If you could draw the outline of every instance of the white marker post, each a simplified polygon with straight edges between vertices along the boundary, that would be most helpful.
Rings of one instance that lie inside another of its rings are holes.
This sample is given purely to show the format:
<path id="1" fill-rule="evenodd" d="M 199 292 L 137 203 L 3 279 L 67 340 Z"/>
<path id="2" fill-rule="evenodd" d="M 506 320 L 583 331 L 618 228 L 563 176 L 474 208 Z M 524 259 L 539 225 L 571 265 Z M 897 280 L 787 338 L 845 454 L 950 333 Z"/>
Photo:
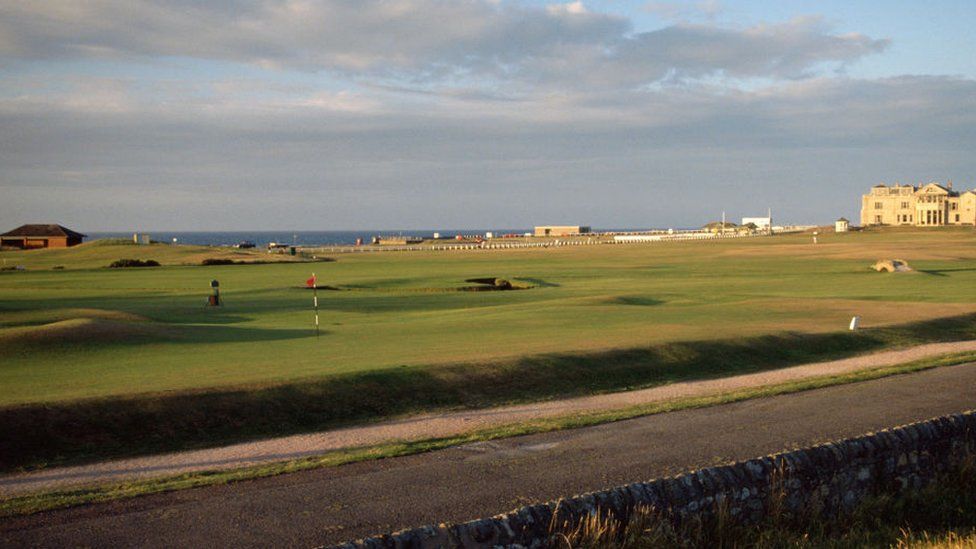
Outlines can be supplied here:
<path id="1" fill-rule="evenodd" d="M 851 331 L 855 331 L 857 330 L 859 326 L 860 318 L 859 316 L 853 316 L 850 322 L 849 326 L 849 330 Z"/>
<path id="2" fill-rule="evenodd" d="M 316 336 L 318 337 L 320 332 L 319 329 L 319 315 L 318 310 L 317 287 L 317 281 L 315 273 L 312 273 L 313 291 L 313 301 L 315 320 L 315 324 Z"/>

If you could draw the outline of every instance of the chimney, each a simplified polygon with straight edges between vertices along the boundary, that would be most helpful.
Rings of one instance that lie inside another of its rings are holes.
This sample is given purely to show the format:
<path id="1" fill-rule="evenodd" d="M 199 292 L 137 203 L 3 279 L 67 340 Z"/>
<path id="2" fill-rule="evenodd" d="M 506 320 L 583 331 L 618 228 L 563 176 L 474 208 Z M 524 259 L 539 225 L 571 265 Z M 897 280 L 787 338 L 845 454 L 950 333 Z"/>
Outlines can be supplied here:
<path id="1" fill-rule="evenodd" d="M 952 181 L 950 180 L 948 180 L 947 185 L 947 189 L 951 191 L 952 189 Z"/>

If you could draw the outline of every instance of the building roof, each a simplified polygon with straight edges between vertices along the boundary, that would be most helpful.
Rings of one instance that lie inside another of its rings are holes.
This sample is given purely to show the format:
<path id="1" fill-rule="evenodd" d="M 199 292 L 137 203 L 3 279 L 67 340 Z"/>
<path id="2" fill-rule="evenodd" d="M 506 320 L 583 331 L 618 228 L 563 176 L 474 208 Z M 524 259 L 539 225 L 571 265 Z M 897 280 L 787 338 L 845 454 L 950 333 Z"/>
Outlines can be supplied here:
<path id="1" fill-rule="evenodd" d="M 918 191 L 921 192 L 926 191 L 934 187 L 948 194 L 952 194 L 952 190 L 934 182 L 932 182 L 919 187 Z"/>
<path id="2" fill-rule="evenodd" d="M 87 236 L 57 224 L 26 224 L 8 232 L 0 234 L 3 237 L 66 237 L 83 238 Z"/>
<path id="3" fill-rule="evenodd" d="M 843 217 L 842 217 L 837 220 L 839 222 L 844 222 L 849 223 L 849 220 Z"/>

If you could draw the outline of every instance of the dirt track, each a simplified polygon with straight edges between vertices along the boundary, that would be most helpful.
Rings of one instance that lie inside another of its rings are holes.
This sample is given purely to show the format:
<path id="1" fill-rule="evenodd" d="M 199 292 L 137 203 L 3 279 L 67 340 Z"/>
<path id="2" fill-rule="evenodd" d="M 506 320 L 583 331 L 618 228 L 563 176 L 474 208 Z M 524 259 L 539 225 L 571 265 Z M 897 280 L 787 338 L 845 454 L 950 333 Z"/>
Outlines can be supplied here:
<path id="1" fill-rule="evenodd" d="M 976 350 L 976 340 L 924 345 L 904 350 L 884 352 L 835 361 L 816 363 L 770 371 L 711 380 L 679 383 L 641 390 L 505 407 L 424 415 L 358 427 L 237 444 L 224 447 L 156 455 L 70 467 L 56 468 L 34 472 L 0 477 L 0 498 L 26 493 L 137 479 L 167 476 L 190 472 L 228 469 L 317 455 L 338 449 L 369 445 L 396 440 L 414 440 L 446 436 L 534 419 L 565 416 L 577 413 L 610 410 L 673 399 L 708 395 L 814 377 L 847 373 L 872 368 L 895 365 L 929 357 Z"/>

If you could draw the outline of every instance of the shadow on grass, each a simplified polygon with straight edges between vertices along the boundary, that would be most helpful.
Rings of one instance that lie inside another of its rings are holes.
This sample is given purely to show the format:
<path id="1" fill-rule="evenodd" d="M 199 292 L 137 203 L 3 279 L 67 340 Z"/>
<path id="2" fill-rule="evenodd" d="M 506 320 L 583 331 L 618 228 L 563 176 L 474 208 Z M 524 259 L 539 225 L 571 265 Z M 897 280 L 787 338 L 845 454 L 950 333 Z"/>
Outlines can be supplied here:
<path id="1" fill-rule="evenodd" d="M 193 343 L 205 342 L 216 343 L 251 342 L 264 342 L 279 341 L 310 337 L 315 337 L 315 330 L 311 327 L 304 329 L 287 329 L 251 328 L 219 325 L 215 326 L 180 326 L 176 332 L 181 338 Z M 326 336 L 329 332 L 322 330 L 319 335 Z M 176 343 L 180 342 L 179 338 Z"/>
<path id="2" fill-rule="evenodd" d="M 515 280 L 528 283 L 536 287 L 544 288 L 549 287 L 561 287 L 561 285 L 556 283 L 546 281 L 542 279 L 525 277 L 516 277 L 512 279 Z"/>
<path id="3" fill-rule="evenodd" d="M 952 268 L 950 269 L 917 269 L 918 272 L 934 276 L 945 277 L 950 276 L 945 273 L 960 272 L 971 272 L 976 271 L 976 268 Z"/>
<path id="4" fill-rule="evenodd" d="M 250 387 L 19 406 L 0 409 L 0 470 L 219 445 L 233 441 L 262 438 L 330 428 L 404 414 L 450 408 L 470 408 L 623 390 L 774 369 L 816 361 L 834 359 L 887 348 L 934 342 L 976 339 L 976 314 L 868 330 L 821 334 L 788 333 L 732 340 L 680 342 L 586 354 L 549 354 L 502 362 L 388 369 L 304 380 L 283 385 Z M 291 336 L 308 335 L 306 331 L 289 331 Z M 227 338 L 243 335 L 226 332 Z"/>
<path id="5" fill-rule="evenodd" d="M 662 300 L 641 296 L 619 296 L 612 299 L 611 302 L 617 304 L 635 306 L 658 306 L 666 302 Z"/>

